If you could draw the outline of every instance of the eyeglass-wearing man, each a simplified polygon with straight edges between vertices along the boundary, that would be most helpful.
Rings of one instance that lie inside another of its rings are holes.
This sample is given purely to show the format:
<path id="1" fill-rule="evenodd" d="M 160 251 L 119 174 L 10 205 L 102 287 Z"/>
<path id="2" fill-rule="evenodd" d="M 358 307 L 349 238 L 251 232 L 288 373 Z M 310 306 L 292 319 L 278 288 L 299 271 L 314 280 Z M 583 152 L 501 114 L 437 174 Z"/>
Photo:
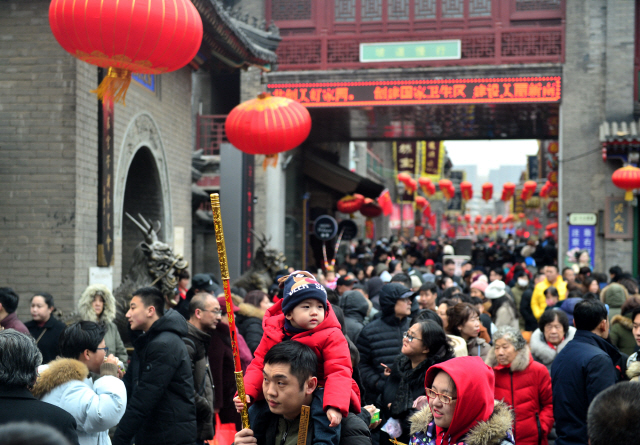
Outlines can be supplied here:
<path id="1" fill-rule="evenodd" d="M 211 338 L 209 332 L 215 330 L 221 319 L 222 312 L 217 298 L 207 292 L 201 292 L 194 295 L 189 304 L 188 334 L 185 338 L 185 342 L 192 365 L 194 383 L 197 420 L 197 442 L 203 444 L 205 440 L 212 440 L 214 435 L 214 398 L 213 381 L 207 352 Z"/>

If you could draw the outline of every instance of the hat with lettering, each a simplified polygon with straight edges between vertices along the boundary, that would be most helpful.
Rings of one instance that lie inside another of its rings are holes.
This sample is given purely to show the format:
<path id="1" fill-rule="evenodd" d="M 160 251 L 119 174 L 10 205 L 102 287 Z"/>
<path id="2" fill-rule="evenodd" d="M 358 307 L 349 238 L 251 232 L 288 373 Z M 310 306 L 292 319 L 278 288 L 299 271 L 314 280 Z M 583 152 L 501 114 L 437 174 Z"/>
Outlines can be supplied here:
<path id="1" fill-rule="evenodd" d="M 327 308 L 327 294 L 325 289 L 316 279 L 311 273 L 304 271 L 296 271 L 288 276 L 280 279 L 281 284 L 284 284 L 283 293 L 282 311 L 285 315 L 291 312 L 298 304 L 307 299 L 315 299 L 320 301 L 323 305 L 326 312 Z"/>

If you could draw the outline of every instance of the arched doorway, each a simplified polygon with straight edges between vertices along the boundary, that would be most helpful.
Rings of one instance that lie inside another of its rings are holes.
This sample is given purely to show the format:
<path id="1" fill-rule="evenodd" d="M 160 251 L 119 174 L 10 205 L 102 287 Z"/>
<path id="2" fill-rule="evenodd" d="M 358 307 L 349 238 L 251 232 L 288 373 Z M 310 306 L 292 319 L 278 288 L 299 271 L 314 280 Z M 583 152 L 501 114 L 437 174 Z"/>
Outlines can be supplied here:
<path id="1" fill-rule="evenodd" d="M 126 216 L 125 211 L 137 219 L 139 213 L 151 224 L 160 220 L 161 228 L 158 239 L 165 240 L 164 234 L 166 229 L 164 214 L 164 205 L 160 178 L 153 155 L 149 148 L 144 146 L 137 151 L 132 160 L 127 175 L 123 202 L 122 225 L 122 267 L 123 277 L 128 272 L 132 262 L 132 254 L 137 244 L 144 239 L 140 229 Z"/>

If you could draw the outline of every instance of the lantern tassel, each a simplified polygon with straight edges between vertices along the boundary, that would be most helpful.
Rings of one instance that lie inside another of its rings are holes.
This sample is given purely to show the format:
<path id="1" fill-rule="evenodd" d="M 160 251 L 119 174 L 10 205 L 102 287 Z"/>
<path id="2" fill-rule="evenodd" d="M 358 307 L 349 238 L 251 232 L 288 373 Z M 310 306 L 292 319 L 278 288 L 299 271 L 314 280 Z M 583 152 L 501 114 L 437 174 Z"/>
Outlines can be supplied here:
<path id="1" fill-rule="evenodd" d="M 110 67 L 106 75 L 96 90 L 90 90 L 97 95 L 99 100 L 103 100 L 106 98 L 111 98 L 114 104 L 120 102 L 125 105 L 125 99 L 127 91 L 131 81 L 131 72 L 124 69 Z"/>
<path id="2" fill-rule="evenodd" d="M 276 167 L 278 163 L 278 153 L 270 155 L 265 155 L 265 158 L 262 165 L 264 171 L 266 170 L 268 166 Z"/>
<path id="3" fill-rule="evenodd" d="M 625 193 L 625 201 L 632 201 L 633 199 L 633 190 L 627 190 Z"/>

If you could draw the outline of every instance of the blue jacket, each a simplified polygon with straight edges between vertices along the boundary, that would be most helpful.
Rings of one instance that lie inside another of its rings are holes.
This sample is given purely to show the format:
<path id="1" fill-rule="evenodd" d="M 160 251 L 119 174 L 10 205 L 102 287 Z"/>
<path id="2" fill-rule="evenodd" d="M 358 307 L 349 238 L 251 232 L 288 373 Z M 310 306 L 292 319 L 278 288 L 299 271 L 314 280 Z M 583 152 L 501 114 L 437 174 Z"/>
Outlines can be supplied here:
<path id="1" fill-rule="evenodd" d="M 582 330 L 577 330 L 574 337 L 557 356 L 552 365 L 551 371 L 553 398 L 554 416 L 556 423 L 557 445 L 588 445 L 587 422 L 587 412 L 590 404 L 597 394 L 616 383 L 617 377 L 615 365 L 620 358 L 620 353 L 615 347 L 600 337 L 588 331 Z"/>

